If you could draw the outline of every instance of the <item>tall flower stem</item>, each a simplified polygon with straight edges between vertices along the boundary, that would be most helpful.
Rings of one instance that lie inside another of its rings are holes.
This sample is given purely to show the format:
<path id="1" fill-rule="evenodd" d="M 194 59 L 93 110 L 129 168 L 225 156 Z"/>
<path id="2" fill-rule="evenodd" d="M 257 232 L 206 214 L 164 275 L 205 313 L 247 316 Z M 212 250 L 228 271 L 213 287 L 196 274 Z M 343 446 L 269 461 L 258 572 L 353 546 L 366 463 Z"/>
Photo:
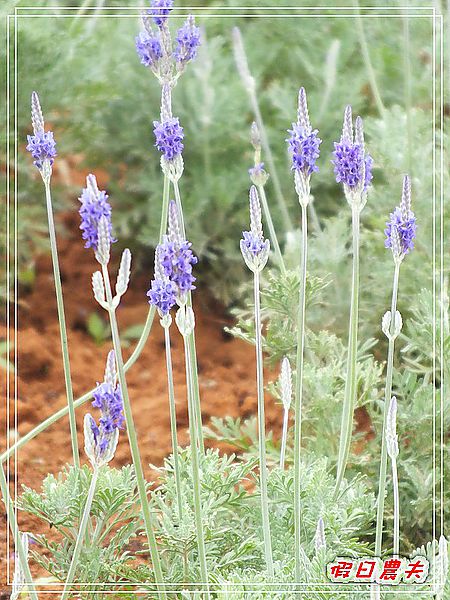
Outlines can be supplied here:
<path id="1" fill-rule="evenodd" d="M 70 591 L 76 572 L 80 555 L 83 545 L 88 523 L 93 500 L 99 473 L 99 468 L 94 468 L 88 493 L 81 520 L 69 569 L 60 600 L 65 600 Z"/>
<path id="2" fill-rule="evenodd" d="M 38 600 L 38 596 L 35 588 L 25 552 L 20 535 L 15 513 L 15 509 L 12 501 L 4 471 L 3 466 L 0 466 L 0 490 L 1 490 L 5 506 L 7 518 L 10 526 L 21 567 L 25 578 L 26 583 L 29 587 L 27 590 L 32 600 Z"/>
<path id="3" fill-rule="evenodd" d="M 353 426 L 353 417 L 356 395 L 357 338 L 358 326 L 359 286 L 359 248 L 360 226 L 360 209 L 357 203 L 352 205 L 352 240 L 353 262 L 350 315 L 349 326 L 348 353 L 344 397 L 344 403 L 341 423 L 340 440 L 335 491 L 335 496 L 338 494 L 345 472 L 349 454 L 351 442 Z"/>
<path id="4" fill-rule="evenodd" d="M 398 478 L 397 461 L 394 457 L 392 460 L 392 475 L 393 487 L 394 509 L 394 521 L 393 528 L 394 526 L 393 543 L 393 555 L 398 557 L 399 553 L 399 545 L 400 527 L 399 520 L 400 516 L 399 505 L 399 491 Z"/>
<path id="5" fill-rule="evenodd" d="M 210 598 L 208 583 L 208 573 L 204 535 L 201 496 L 201 484 L 199 460 L 201 455 L 199 450 L 198 433 L 196 422 L 196 415 L 193 390 L 193 368 L 188 340 L 188 336 L 183 335 L 185 356 L 187 386 L 189 421 L 189 429 L 191 444 L 192 478 L 193 476 L 193 495 L 195 520 L 200 568 L 202 583 L 207 586 L 207 597 Z"/>
<path id="6" fill-rule="evenodd" d="M 383 428 L 381 438 L 382 441 L 381 452 L 377 506 L 376 534 L 375 545 L 375 556 L 381 556 L 382 544 L 384 509 L 386 486 L 387 457 L 386 432 L 389 404 L 392 393 L 392 387 L 393 367 L 395 344 L 394 332 L 395 328 L 395 318 L 397 307 L 398 288 L 399 282 L 400 263 L 396 261 L 394 270 L 392 294 L 391 307 L 391 319 L 387 361 L 383 417 Z"/>
<path id="7" fill-rule="evenodd" d="M 256 270 L 254 273 L 254 296 L 255 330 L 256 359 L 257 373 L 258 424 L 259 461 L 260 471 L 260 491 L 264 546 L 264 552 L 266 565 L 269 577 L 273 577 L 274 573 L 272 553 L 272 546 L 270 528 L 268 500 L 267 475 L 266 452 L 265 417 L 264 394 L 263 363 L 262 341 L 261 332 L 262 327 L 261 318 L 260 295 L 260 273 Z"/>
<path id="8" fill-rule="evenodd" d="M 268 226 L 271 245 L 274 249 L 275 255 L 281 271 L 284 275 L 286 273 L 286 269 L 283 257 L 280 248 L 278 240 L 273 222 L 270 211 L 267 199 L 264 186 L 259 184 L 258 189 L 264 214 L 264 217 Z"/>
<path id="9" fill-rule="evenodd" d="M 25 445 L 56 422 L 66 416 L 70 411 L 70 406 L 68 405 L 54 413 L 31 430 L 16 442 L 6 451 L 0 455 L 0 464 L 4 463 L 7 459 L 11 457 L 17 450 Z M 156 310 L 154 306 L 150 306 L 142 332 L 134 350 L 124 365 L 124 371 L 127 372 L 136 362 L 143 350 L 150 334 L 152 328 Z M 159 241 L 161 242 L 167 226 L 167 220 L 169 189 L 169 179 L 165 175 L 164 182 L 163 202 Z M 91 399 L 95 389 L 94 387 L 73 402 L 73 409 L 78 408 Z"/>
<path id="10" fill-rule="evenodd" d="M 176 488 L 179 521 L 181 522 L 183 515 L 182 505 L 181 484 L 178 449 L 177 423 L 175 397 L 173 377 L 172 359 L 171 350 L 170 331 L 169 326 L 163 326 L 164 330 L 165 340 L 166 368 L 167 374 L 169 401 L 171 436 L 174 472 Z"/>
<path id="11" fill-rule="evenodd" d="M 166 598 L 166 594 L 164 590 L 164 585 L 162 569 L 155 535 L 153 530 L 154 524 L 150 511 L 146 487 L 137 438 L 128 391 L 124 368 L 123 358 L 118 327 L 113 301 L 110 280 L 107 266 L 102 265 L 103 278 L 105 287 L 107 302 L 109 306 L 108 311 L 117 366 L 118 379 L 121 388 L 127 432 L 136 478 L 139 495 L 144 519 L 144 523 L 149 545 L 149 548 L 157 586 L 161 589 L 161 597 Z"/>
<path id="12" fill-rule="evenodd" d="M 287 439 L 288 428 L 289 412 L 287 409 L 284 409 L 283 420 L 282 439 L 281 443 L 280 460 L 280 469 L 284 471 Z"/>
<path id="13" fill-rule="evenodd" d="M 197 436 L 199 447 L 202 453 L 204 453 L 204 442 L 202 422 L 200 397 L 198 375 L 198 370 L 196 349 L 195 336 L 195 332 L 193 331 L 188 337 L 188 346 L 192 371 L 192 387 L 194 412 L 197 429 Z M 186 240 L 186 234 L 181 197 L 178 182 L 174 182 L 173 187 L 174 187 L 175 199 L 178 211 L 180 222 L 182 235 Z M 192 295 L 189 291 L 187 301 L 187 306 L 192 307 Z"/>
<path id="14" fill-rule="evenodd" d="M 78 467 L 80 466 L 76 423 L 70 365 L 64 305 L 61 280 L 54 221 L 50 185 L 50 178 L 46 178 L 44 181 L 48 222 L 51 251 L 55 287 L 62 353 L 64 376 L 67 400 L 71 437 L 71 442 L 74 465 Z"/>
<path id="15" fill-rule="evenodd" d="M 302 418 L 303 382 L 304 362 L 305 328 L 306 294 L 307 237 L 307 207 L 302 205 L 302 241 L 300 275 L 299 300 L 297 319 L 297 342 L 296 365 L 295 410 L 294 441 L 294 524 L 295 546 L 295 574 L 296 582 L 300 582 L 301 578 L 301 491 L 300 487 L 301 473 L 301 440 Z"/>

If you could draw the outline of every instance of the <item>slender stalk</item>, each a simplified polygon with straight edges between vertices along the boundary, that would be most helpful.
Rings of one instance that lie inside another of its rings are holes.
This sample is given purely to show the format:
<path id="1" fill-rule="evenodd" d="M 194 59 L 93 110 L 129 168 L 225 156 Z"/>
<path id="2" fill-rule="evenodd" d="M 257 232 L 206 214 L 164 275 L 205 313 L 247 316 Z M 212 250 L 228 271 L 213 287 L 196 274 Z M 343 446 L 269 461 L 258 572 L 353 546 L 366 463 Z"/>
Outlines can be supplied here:
<path id="1" fill-rule="evenodd" d="M 354 1 L 356 9 L 356 24 L 357 32 L 363 56 L 369 79 L 369 83 L 379 112 L 381 117 L 384 117 L 386 110 L 382 100 L 376 79 L 375 73 L 370 56 L 369 50 L 366 38 L 363 24 L 360 12 L 358 0 Z"/>
<path id="2" fill-rule="evenodd" d="M 96 485 L 98 480 L 99 470 L 98 468 L 94 468 L 90 485 L 83 512 L 70 566 L 61 596 L 61 600 L 65 600 L 70 591 L 74 579 L 86 532 L 93 500 L 95 493 Z"/>
<path id="3" fill-rule="evenodd" d="M 155 535 L 153 530 L 154 524 L 150 511 L 141 459 L 128 391 L 127 382 L 125 376 L 122 352 L 118 327 L 115 311 L 112 307 L 112 293 L 108 270 L 107 266 L 102 266 L 103 276 L 105 286 L 106 296 L 109 307 L 108 311 L 109 315 L 113 344 L 117 365 L 118 378 L 122 394 L 125 419 L 129 443 L 144 520 L 145 528 L 148 540 L 150 553 L 154 571 L 156 584 L 161 591 L 161 596 L 166 599 L 166 594 L 164 590 L 164 585 L 162 569 Z"/>
<path id="4" fill-rule="evenodd" d="M 375 540 L 375 555 L 381 557 L 383 528 L 384 504 L 385 500 L 387 461 L 386 430 L 390 398 L 392 394 L 393 360 L 394 360 L 395 340 L 393 335 L 395 327 L 395 318 L 397 307 L 397 302 L 399 279 L 400 263 L 396 262 L 394 271 L 393 282 L 391 306 L 391 315 L 390 334 L 388 349 L 384 402 L 382 440 L 379 479 L 379 486 L 377 504 L 376 539 Z"/>
<path id="5" fill-rule="evenodd" d="M 259 454 L 260 476 L 260 491 L 265 560 L 267 569 L 270 578 L 274 576 L 270 527 L 268 501 L 267 476 L 266 451 L 265 417 L 264 394 L 263 367 L 263 359 L 261 330 L 262 326 L 261 321 L 260 294 L 260 275 L 259 271 L 254 271 L 254 300 L 255 322 L 255 333 L 257 380 L 258 414 L 258 432 Z"/>
<path id="6" fill-rule="evenodd" d="M 285 463 L 286 445 L 287 441 L 288 425 L 289 411 L 286 409 L 284 409 L 283 422 L 282 437 L 280 457 L 280 470 L 284 470 Z"/>
<path id="7" fill-rule="evenodd" d="M 44 181 L 49 232 L 56 296 L 58 317 L 59 323 L 62 354 L 64 376 L 68 408 L 71 437 L 71 441 L 74 465 L 78 467 L 80 466 L 76 423 L 70 365 L 64 305 L 61 280 L 54 221 L 50 185 L 50 179 Z"/>
<path id="8" fill-rule="evenodd" d="M 338 493 L 345 473 L 350 448 L 353 425 L 353 417 L 356 394 L 356 384 L 357 344 L 358 316 L 359 294 L 359 245 L 360 223 L 360 208 L 356 205 L 352 205 L 352 238 L 353 262 L 351 299 L 347 364 L 344 397 L 344 403 L 341 423 L 340 442 L 335 490 L 335 497 Z"/>
<path id="9" fill-rule="evenodd" d="M 275 193 L 286 231 L 293 231 L 293 225 L 285 202 L 272 153 L 270 147 L 266 131 L 260 110 L 255 90 L 247 88 L 246 88 L 248 92 L 257 125 L 259 129 L 261 138 L 261 143 L 269 165 L 271 178 L 273 182 Z"/>
<path id="10" fill-rule="evenodd" d="M 165 342 L 166 366 L 168 386 L 171 434 L 172 448 L 174 470 L 176 489 L 178 511 L 179 521 L 182 522 L 183 513 L 182 504 L 181 483 L 178 448 L 177 425 L 176 408 L 173 375 L 170 334 L 169 326 L 164 326 Z"/>
<path id="11" fill-rule="evenodd" d="M 193 399 L 195 412 L 195 420 L 197 428 L 197 436 L 199 447 L 202 453 L 204 453 L 204 442 L 202 422 L 201 407 L 198 376 L 198 371 L 195 336 L 195 329 L 188 337 L 188 346 L 192 368 Z M 186 238 L 186 231 L 184 221 L 183 211 L 180 192 L 178 182 L 175 182 L 173 185 L 182 234 L 185 240 Z M 192 295 L 189 291 L 187 301 L 187 306 L 192 308 Z"/>
<path id="12" fill-rule="evenodd" d="M 264 186 L 259 184 L 258 189 L 259 197 L 260 197 L 265 219 L 268 226 L 271 245 L 274 250 L 276 258 L 282 273 L 284 274 L 286 273 L 286 269 L 283 257 L 280 248 L 278 240 L 273 222 L 268 204 Z"/>
<path id="13" fill-rule="evenodd" d="M 6 451 L 0 455 L 0 464 L 4 463 L 7 459 L 11 457 L 15 452 L 59 420 L 64 417 L 69 413 L 69 406 L 66 406 L 54 413 L 31 430 L 16 442 Z M 143 330 L 134 350 L 124 366 L 125 373 L 132 367 L 139 357 L 149 337 L 152 327 L 156 310 L 154 306 L 150 306 L 144 326 Z M 159 241 L 162 242 L 162 237 L 166 231 L 169 190 L 169 180 L 166 176 L 164 179 L 164 186 L 162 212 Z M 95 388 L 93 388 L 74 401 L 73 408 L 76 409 L 92 398 Z"/>
<path id="14" fill-rule="evenodd" d="M 202 514 L 201 491 L 201 482 L 199 460 L 201 455 L 199 450 L 198 431 L 196 424 L 196 416 L 193 389 L 193 367 L 188 340 L 188 336 L 183 336 L 184 342 L 186 373 L 188 402 L 189 420 L 189 429 L 191 445 L 192 474 L 193 480 L 193 491 L 194 509 L 196 529 L 199 560 L 200 564 L 201 583 L 207 586 L 207 597 L 210 597 L 208 585 L 208 570 L 207 566 Z"/>
<path id="15" fill-rule="evenodd" d="M 38 600 L 38 597 L 23 546 L 16 518 L 14 506 L 11 497 L 4 471 L 3 466 L 0 466 L 0 490 L 1 490 L 5 506 L 7 518 L 13 537 L 18 556 L 26 582 L 28 586 L 27 590 L 33 600 Z"/>
<path id="16" fill-rule="evenodd" d="M 301 490 L 300 486 L 301 482 L 301 440 L 302 418 L 303 386 L 305 330 L 306 292 L 307 239 L 307 207 L 302 206 L 302 243 L 300 273 L 299 302 L 297 320 L 297 342 L 296 365 L 295 410 L 294 441 L 294 524 L 295 546 L 295 574 L 296 582 L 301 582 Z"/>
<path id="17" fill-rule="evenodd" d="M 400 530 L 399 521 L 400 517 L 399 506 L 399 488 L 398 481 L 397 460 L 392 458 L 392 475 L 393 487 L 394 509 L 394 523 L 393 546 L 393 555 L 398 557 L 399 553 L 399 540 Z"/>

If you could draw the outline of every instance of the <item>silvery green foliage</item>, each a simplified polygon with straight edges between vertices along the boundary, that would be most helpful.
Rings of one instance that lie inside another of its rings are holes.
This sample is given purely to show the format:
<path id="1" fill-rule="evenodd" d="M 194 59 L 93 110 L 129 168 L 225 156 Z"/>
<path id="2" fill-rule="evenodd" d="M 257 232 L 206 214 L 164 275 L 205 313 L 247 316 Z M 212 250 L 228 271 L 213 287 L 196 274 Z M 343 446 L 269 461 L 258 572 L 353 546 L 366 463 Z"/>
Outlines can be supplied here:
<path id="1" fill-rule="evenodd" d="M 93 525 L 91 543 L 85 546 L 81 555 L 75 583 L 89 583 L 89 591 L 93 592 L 104 589 L 102 582 L 110 582 L 114 590 L 114 582 L 121 581 L 121 572 L 131 559 L 126 547 L 132 539 L 136 539 L 137 533 L 142 524 L 138 508 L 138 497 L 132 466 L 126 466 L 119 470 L 103 467 L 100 471 L 91 511 L 91 519 Z M 31 559 L 60 581 L 64 581 L 70 564 L 76 536 L 86 500 L 92 476 L 92 470 L 86 466 L 78 470 L 72 466 L 67 466 L 57 476 L 47 475 L 39 492 L 25 486 L 18 501 L 19 509 L 35 516 L 52 527 L 53 533 L 49 537 L 45 534 L 33 536 L 38 544 L 30 549 Z M 81 594 L 84 589 L 82 585 L 77 588 Z"/>
<path id="2" fill-rule="evenodd" d="M 384 315 L 382 319 L 382 330 L 385 335 L 388 339 L 392 341 L 396 339 L 400 333 L 403 325 L 402 317 L 400 312 L 396 310 L 393 329 L 391 333 L 391 311 L 388 310 Z"/>
<path id="3" fill-rule="evenodd" d="M 19 597 L 26 582 L 25 575 L 23 571 L 19 557 L 16 552 L 15 565 L 10 600 L 18 600 Z M 29 535 L 27 532 L 19 533 L 21 542 L 26 559 L 28 562 L 29 548 Z"/>

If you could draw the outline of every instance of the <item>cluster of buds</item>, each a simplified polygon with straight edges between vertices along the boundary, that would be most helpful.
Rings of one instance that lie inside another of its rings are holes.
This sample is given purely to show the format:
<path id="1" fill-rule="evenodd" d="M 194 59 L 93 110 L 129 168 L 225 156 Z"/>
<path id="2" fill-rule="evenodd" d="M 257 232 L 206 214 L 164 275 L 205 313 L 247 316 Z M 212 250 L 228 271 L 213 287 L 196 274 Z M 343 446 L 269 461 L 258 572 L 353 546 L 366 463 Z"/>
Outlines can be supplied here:
<path id="1" fill-rule="evenodd" d="M 169 15 L 173 7 L 173 0 L 152 0 L 150 8 L 142 14 L 143 29 L 136 38 L 135 44 L 137 53 L 143 65 L 150 68 L 162 85 L 174 86 L 189 62 L 195 59 L 200 42 L 200 29 L 196 26 L 194 17 L 190 14 L 184 23 L 177 31 L 174 44 L 172 39 L 168 24 Z"/>
<path id="2" fill-rule="evenodd" d="M 372 170 L 373 160 L 370 155 L 366 153 L 364 139 L 363 123 L 361 117 L 357 117 L 355 123 L 355 130 L 353 133 L 352 110 L 351 106 L 347 106 L 345 110 L 342 133 L 340 140 L 334 144 L 333 162 L 336 181 L 343 184 L 345 196 L 350 206 L 354 207 L 360 211 L 364 208 L 367 200 L 367 193 L 372 181 Z"/>
<path id="3" fill-rule="evenodd" d="M 386 223 L 385 236 L 386 234 L 385 247 L 391 249 L 395 263 L 400 264 L 404 258 L 414 247 L 414 242 L 417 227 L 414 213 L 411 209 L 411 185 L 409 176 L 405 175 L 403 182 L 402 195 L 400 204 L 390 215 L 390 220 Z"/>
<path id="4" fill-rule="evenodd" d="M 109 463 L 113 457 L 117 446 L 119 435 L 119 430 L 123 428 L 124 423 L 122 394 L 119 386 L 116 382 L 116 376 L 115 355 L 113 349 L 108 353 L 103 384 L 98 384 L 93 395 L 94 399 L 92 403 L 93 407 L 101 409 L 101 416 L 98 424 L 89 413 L 85 415 L 84 424 L 85 452 L 95 470 Z"/>
<path id="5" fill-rule="evenodd" d="M 253 122 L 251 128 L 251 133 L 250 137 L 252 145 L 254 149 L 254 165 L 249 171 L 250 178 L 253 184 L 258 187 L 265 185 L 270 175 L 264 170 L 264 164 L 261 160 L 261 136 L 256 122 Z"/>

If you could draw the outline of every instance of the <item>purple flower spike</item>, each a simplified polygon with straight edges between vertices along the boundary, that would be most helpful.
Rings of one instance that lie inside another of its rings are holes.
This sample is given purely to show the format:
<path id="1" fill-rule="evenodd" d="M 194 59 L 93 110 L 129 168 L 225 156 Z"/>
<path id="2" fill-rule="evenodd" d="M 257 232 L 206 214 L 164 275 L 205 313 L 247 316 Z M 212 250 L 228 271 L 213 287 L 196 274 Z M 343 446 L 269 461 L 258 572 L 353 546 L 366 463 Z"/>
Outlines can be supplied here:
<path id="1" fill-rule="evenodd" d="M 137 53 L 139 56 L 142 64 L 148 67 L 154 66 L 158 60 L 162 58 L 162 50 L 160 41 L 158 35 L 152 35 L 147 31 L 141 31 L 136 38 L 135 43 Z"/>
<path id="2" fill-rule="evenodd" d="M 177 44 L 174 52 L 174 56 L 177 62 L 178 63 L 183 65 L 192 60 L 196 57 L 197 51 L 200 44 L 200 28 L 195 25 L 195 21 L 193 16 L 189 15 L 183 26 L 178 30 L 176 38 Z"/>
<path id="3" fill-rule="evenodd" d="M 155 24 L 160 28 L 166 23 L 173 6 L 173 0 L 151 0 L 151 7 L 149 13 L 153 18 Z"/>
<path id="4" fill-rule="evenodd" d="M 102 411 L 98 423 L 89 413 L 85 418 L 85 445 L 86 451 L 93 465 L 100 466 L 109 462 L 114 454 L 118 439 L 119 430 L 124 428 L 123 403 L 120 387 L 115 381 L 115 356 L 114 351 L 110 351 L 107 360 L 104 381 L 94 390 L 92 406 Z"/>
<path id="5" fill-rule="evenodd" d="M 416 236 L 417 225 L 415 216 L 411 209 L 411 186 L 409 177 L 405 175 L 403 183 L 403 191 L 400 206 L 395 208 L 394 212 L 390 214 L 390 219 L 386 224 L 386 228 L 384 232 L 386 236 L 385 247 L 391 249 L 395 260 L 401 261 L 414 247 L 414 240 Z"/>
<path id="6" fill-rule="evenodd" d="M 34 161 L 35 166 L 40 170 L 42 169 L 44 161 L 48 160 L 51 166 L 52 165 L 56 156 L 56 143 L 54 139 L 52 130 L 47 132 L 40 132 L 35 135 L 27 135 L 28 144 L 26 148 L 32 155 L 35 160 Z"/>
<path id="7" fill-rule="evenodd" d="M 358 189 L 363 193 L 367 192 L 373 178 L 372 173 L 373 160 L 371 156 L 365 152 L 364 137 L 361 117 L 357 117 L 355 125 L 355 131 L 353 134 L 352 115 L 351 106 L 347 106 L 345 111 L 343 128 L 340 141 L 334 143 L 333 161 L 332 159 L 336 181 L 343 184 L 352 192 Z"/>
<path id="8" fill-rule="evenodd" d="M 44 127 L 44 121 L 39 99 L 37 93 L 33 91 L 31 98 L 31 116 L 34 135 L 28 135 L 27 138 L 28 143 L 26 148 L 33 156 L 35 165 L 41 172 L 46 161 L 51 168 L 57 154 L 56 151 L 56 143 L 54 139 L 52 131 L 45 132 Z"/>
<path id="9" fill-rule="evenodd" d="M 292 124 L 292 129 L 287 131 L 291 136 L 286 139 L 292 160 L 292 170 L 301 172 L 305 177 L 309 177 L 312 173 L 318 171 L 316 162 L 320 154 L 320 149 L 321 139 L 317 136 L 318 130 L 312 130 L 309 118 L 305 89 L 301 88 L 299 92 L 298 107 L 298 115 L 297 122 Z"/>
<path id="10" fill-rule="evenodd" d="M 249 269 L 255 273 L 262 270 L 267 262 L 270 248 L 269 241 L 264 239 L 262 224 L 262 219 L 260 201 L 256 187 L 253 185 L 250 190 L 249 198 L 250 210 L 250 231 L 243 231 L 243 236 L 240 242 L 240 248 L 245 262 Z"/>
<path id="11" fill-rule="evenodd" d="M 99 191 L 95 176 L 91 174 L 87 176 L 87 187 L 83 190 L 79 200 L 81 204 L 79 211 L 81 219 L 80 229 L 82 230 L 82 238 L 86 240 L 85 247 L 92 248 L 97 252 L 98 240 L 98 228 L 101 217 L 106 217 L 109 227 L 111 242 L 117 241 L 112 238 L 111 210 L 111 206 L 108 201 L 108 196 L 105 191 Z"/>
<path id="12" fill-rule="evenodd" d="M 171 201 L 169 205 L 169 218 L 168 235 L 164 236 L 163 242 L 157 247 L 155 255 L 155 277 L 147 294 L 150 299 L 149 303 L 157 307 L 161 315 L 167 314 L 176 302 L 183 304 L 186 299 L 186 294 L 195 289 L 194 283 L 196 279 L 193 274 L 193 266 L 199 261 L 191 249 L 192 244 L 182 237 L 177 208 L 175 202 Z"/>
<path id="13" fill-rule="evenodd" d="M 178 118 L 172 117 L 163 122 L 156 121 L 152 122 L 154 126 L 155 144 L 157 148 L 163 155 L 165 159 L 171 161 L 182 153 L 184 147 L 183 142 L 184 135 L 183 128 L 180 124 Z"/>

